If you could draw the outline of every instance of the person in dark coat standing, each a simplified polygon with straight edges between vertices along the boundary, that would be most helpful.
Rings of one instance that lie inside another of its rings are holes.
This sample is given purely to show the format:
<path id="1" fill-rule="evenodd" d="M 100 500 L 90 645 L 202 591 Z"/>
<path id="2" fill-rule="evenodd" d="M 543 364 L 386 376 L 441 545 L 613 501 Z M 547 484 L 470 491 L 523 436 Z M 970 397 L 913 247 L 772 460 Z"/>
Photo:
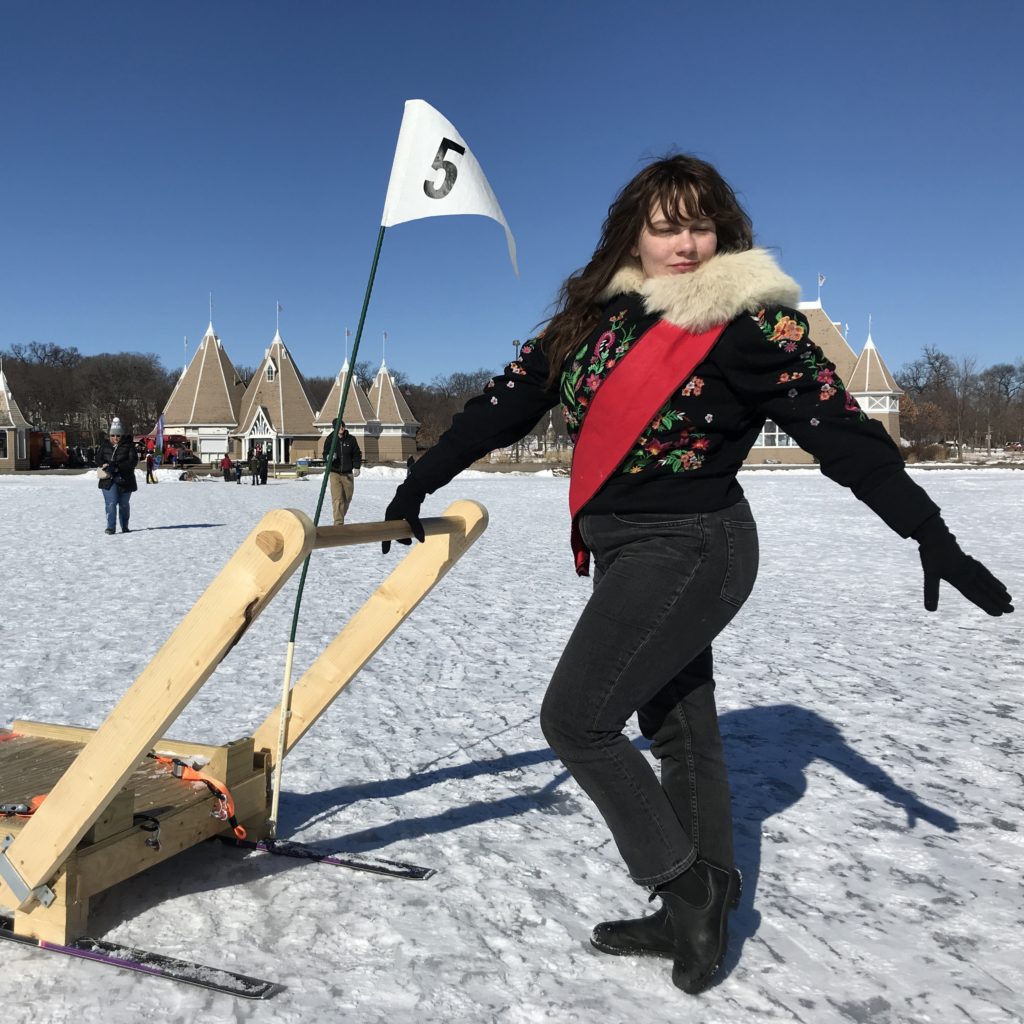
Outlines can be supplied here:
<path id="1" fill-rule="evenodd" d="M 359 475 L 362 458 L 361 449 L 354 437 L 347 430 L 344 423 L 336 419 L 331 423 L 337 432 L 337 439 L 329 469 L 329 478 L 332 501 L 333 525 L 343 525 L 354 491 L 354 478 Z M 322 456 L 326 464 L 329 458 L 333 433 L 325 438 Z"/>
<path id="2" fill-rule="evenodd" d="M 119 417 L 114 417 L 110 425 L 109 439 L 100 445 L 95 459 L 101 476 L 98 487 L 103 491 L 106 513 L 106 534 L 114 535 L 116 523 L 119 518 L 122 533 L 129 533 L 130 503 L 131 494 L 138 489 L 134 470 L 138 462 L 138 454 L 130 438 L 126 436 Z"/>
<path id="3" fill-rule="evenodd" d="M 259 476 L 261 485 L 267 485 L 269 462 L 269 458 L 265 450 L 259 454 Z"/>
<path id="4" fill-rule="evenodd" d="M 248 466 L 251 478 L 251 482 L 253 486 L 258 486 L 260 482 L 260 454 L 258 450 L 254 450 L 248 461 Z"/>
<path id="5" fill-rule="evenodd" d="M 146 484 L 157 483 L 154 472 L 155 464 L 155 459 L 151 450 L 146 457 Z"/>

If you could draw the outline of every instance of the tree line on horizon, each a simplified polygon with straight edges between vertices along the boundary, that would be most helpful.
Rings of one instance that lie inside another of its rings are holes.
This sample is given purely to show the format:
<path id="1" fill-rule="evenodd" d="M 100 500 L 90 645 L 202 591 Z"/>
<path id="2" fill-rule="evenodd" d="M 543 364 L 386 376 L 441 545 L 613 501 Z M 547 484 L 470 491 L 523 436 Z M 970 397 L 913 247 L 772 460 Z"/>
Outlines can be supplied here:
<path id="1" fill-rule="evenodd" d="M 112 417 L 117 414 L 134 434 L 147 433 L 153 428 L 178 379 L 180 371 L 166 369 L 157 355 L 150 353 L 103 353 L 85 357 L 77 348 L 30 341 L 0 352 L 7 381 L 22 412 L 36 430 L 66 430 L 69 444 L 94 445 L 105 435 Z M 1024 358 L 979 369 L 975 357 L 954 358 L 928 344 L 920 357 L 904 365 L 893 375 L 903 392 L 900 422 L 903 437 L 916 446 L 953 442 L 959 447 L 999 447 L 1024 440 Z M 389 370 L 420 426 L 417 442 L 422 449 L 433 444 L 469 398 L 478 395 L 494 370 L 483 368 L 437 376 L 428 383 L 412 383 L 400 369 Z M 305 381 L 314 413 L 323 407 L 335 377 L 306 377 Z M 375 375 L 369 361 L 358 361 L 354 367 L 355 380 L 368 392 Z M 551 424 L 560 440 L 566 436 L 562 416 L 544 417 L 533 430 L 542 435 Z M 239 365 L 236 369 L 246 385 L 258 368 Z"/>
<path id="2" fill-rule="evenodd" d="M 33 342 L 0 350 L 3 368 L 16 403 L 35 430 L 66 431 L 69 445 L 94 446 L 106 435 L 112 416 L 118 416 L 132 434 L 144 434 L 152 431 L 180 376 L 179 369 L 167 370 L 157 355 L 150 353 L 102 353 L 85 357 L 77 348 Z M 486 368 L 437 376 L 427 384 L 412 384 L 400 369 L 388 369 L 419 423 L 418 444 L 425 448 L 433 444 L 469 398 L 479 393 L 495 372 Z M 303 378 L 315 414 L 321 410 L 336 379 L 332 375 Z M 354 379 L 367 393 L 376 375 L 369 361 L 359 360 L 354 367 Z M 247 385 L 258 368 L 251 366 L 236 366 L 239 377 Z M 552 418 L 557 432 L 566 435 L 560 416 Z"/>

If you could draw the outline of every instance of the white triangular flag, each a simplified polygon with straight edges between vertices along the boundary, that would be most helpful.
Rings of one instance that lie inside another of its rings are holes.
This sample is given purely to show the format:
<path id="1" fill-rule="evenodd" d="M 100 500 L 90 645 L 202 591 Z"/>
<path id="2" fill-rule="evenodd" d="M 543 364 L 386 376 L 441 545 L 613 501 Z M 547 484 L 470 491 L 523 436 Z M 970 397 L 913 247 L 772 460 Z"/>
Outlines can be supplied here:
<path id="1" fill-rule="evenodd" d="M 436 216 L 467 214 L 481 215 L 496 220 L 504 227 L 511 261 L 518 277 L 515 241 L 495 196 L 479 164 L 462 137 L 448 120 L 422 99 L 406 101 L 383 212 L 382 227 L 388 227 L 408 221 Z"/>

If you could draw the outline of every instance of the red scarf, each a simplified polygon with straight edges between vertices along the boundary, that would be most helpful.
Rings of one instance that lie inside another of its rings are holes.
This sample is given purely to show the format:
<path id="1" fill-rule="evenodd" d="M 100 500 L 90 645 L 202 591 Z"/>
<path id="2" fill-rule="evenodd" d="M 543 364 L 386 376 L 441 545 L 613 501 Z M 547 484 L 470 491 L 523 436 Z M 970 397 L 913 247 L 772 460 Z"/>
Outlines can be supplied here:
<path id="1" fill-rule="evenodd" d="M 710 352 L 726 325 L 722 323 L 699 334 L 661 320 L 655 324 L 632 346 L 612 372 L 602 381 L 589 406 L 575 446 L 572 462 L 569 499 L 572 522 L 571 540 L 578 576 L 589 576 L 590 555 L 580 535 L 577 519 L 580 512 L 622 462 L 677 386 L 684 382 Z"/>

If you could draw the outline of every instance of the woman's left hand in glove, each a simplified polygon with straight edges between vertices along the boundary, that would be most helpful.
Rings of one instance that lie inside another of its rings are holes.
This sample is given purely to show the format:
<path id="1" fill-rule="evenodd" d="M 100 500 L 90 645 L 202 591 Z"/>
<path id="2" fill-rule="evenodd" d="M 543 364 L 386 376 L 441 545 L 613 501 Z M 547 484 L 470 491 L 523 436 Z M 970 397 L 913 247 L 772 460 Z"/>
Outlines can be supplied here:
<path id="1" fill-rule="evenodd" d="M 963 552 L 941 517 L 936 515 L 915 531 L 912 537 L 919 542 L 919 551 L 924 577 L 924 604 L 927 611 L 937 610 L 940 581 L 944 580 L 958 590 L 962 595 L 993 617 L 1014 611 L 1012 599 L 1005 585 L 980 562 Z"/>

